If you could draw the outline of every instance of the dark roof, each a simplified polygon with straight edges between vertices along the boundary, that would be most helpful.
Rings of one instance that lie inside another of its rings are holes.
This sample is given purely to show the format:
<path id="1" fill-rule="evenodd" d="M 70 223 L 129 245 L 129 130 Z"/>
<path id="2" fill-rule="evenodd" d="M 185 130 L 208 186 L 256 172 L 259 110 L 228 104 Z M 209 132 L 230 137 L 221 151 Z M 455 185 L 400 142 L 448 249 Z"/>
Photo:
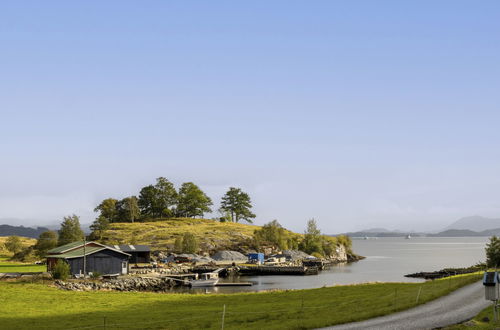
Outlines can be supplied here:
<path id="1" fill-rule="evenodd" d="M 150 252 L 150 247 L 147 245 L 132 245 L 123 244 L 119 245 L 112 245 L 112 247 L 118 250 L 129 253 L 136 252 Z"/>
<path id="2" fill-rule="evenodd" d="M 50 254 L 55 254 L 64 253 L 64 252 L 80 246 L 83 246 L 84 242 L 82 241 L 78 241 L 70 243 L 69 243 L 52 249 L 46 252 Z"/>
<path id="3" fill-rule="evenodd" d="M 83 241 L 77 241 L 49 250 L 46 257 L 59 258 L 72 258 L 79 257 L 83 256 L 84 245 L 85 243 L 85 255 L 91 254 L 107 249 L 129 256 L 131 255 L 126 252 L 111 246 L 109 246 L 96 242 L 92 242 L 92 241 L 84 243 Z M 92 246 L 96 244 L 98 246 Z"/>

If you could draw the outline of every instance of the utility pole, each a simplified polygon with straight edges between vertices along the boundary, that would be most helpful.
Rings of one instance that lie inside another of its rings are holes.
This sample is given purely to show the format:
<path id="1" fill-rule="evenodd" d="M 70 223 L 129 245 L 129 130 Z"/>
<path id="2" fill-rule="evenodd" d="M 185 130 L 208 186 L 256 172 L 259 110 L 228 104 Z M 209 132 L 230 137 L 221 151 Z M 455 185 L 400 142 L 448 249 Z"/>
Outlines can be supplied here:
<path id="1" fill-rule="evenodd" d="M 84 233 L 84 237 L 83 254 L 83 272 L 84 280 L 86 277 L 86 238 Z"/>

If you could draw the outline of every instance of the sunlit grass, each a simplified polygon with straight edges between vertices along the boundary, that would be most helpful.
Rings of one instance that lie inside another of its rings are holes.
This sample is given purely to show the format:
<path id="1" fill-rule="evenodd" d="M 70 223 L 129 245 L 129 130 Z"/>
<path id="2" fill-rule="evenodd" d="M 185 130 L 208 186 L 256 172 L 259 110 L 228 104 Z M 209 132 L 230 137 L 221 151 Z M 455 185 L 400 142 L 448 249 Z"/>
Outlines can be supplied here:
<path id="1" fill-rule="evenodd" d="M 102 326 L 105 320 L 108 329 L 197 329 L 201 328 L 216 329 L 221 327 L 223 305 L 226 309 L 224 329 L 307 329 L 366 319 L 406 309 L 446 294 L 464 285 L 478 280 L 482 275 L 470 274 L 422 283 L 382 283 L 342 286 L 305 290 L 295 290 L 254 293 L 222 294 L 182 294 L 115 292 L 69 292 L 39 284 L 0 282 L 0 324 L 6 328 L 27 329 L 31 328 L 64 329 L 83 327 Z"/>

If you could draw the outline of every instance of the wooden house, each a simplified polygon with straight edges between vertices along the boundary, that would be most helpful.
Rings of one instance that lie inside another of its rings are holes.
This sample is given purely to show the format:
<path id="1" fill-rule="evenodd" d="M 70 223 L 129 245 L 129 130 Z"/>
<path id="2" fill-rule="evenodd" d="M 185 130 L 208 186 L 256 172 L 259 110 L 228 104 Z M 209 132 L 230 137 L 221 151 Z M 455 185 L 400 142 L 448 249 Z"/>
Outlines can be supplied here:
<path id="1" fill-rule="evenodd" d="M 131 255 L 118 249 L 96 242 L 85 242 L 81 241 L 71 243 L 49 250 L 46 255 L 47 261 L 47 270 L 51 271 L 59 260 L 63 260 L 70 265 L 70 273 L 73 275 L 81 275 L 84 271 L 84 258 L 86 261 L 86 267 L 85 271 L 88 273 L 98 273 L 102 275 L 119 275 L 128 273 L 129 265 L 129 259 Z"/>

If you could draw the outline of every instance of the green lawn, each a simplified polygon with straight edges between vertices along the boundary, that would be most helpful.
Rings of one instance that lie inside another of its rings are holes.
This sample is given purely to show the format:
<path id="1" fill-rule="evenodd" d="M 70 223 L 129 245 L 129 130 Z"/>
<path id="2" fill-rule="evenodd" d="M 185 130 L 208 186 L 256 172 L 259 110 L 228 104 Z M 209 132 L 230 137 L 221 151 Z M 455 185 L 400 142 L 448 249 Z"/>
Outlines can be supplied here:
<path id="1" fill-rule="evenodd" d="M 0 282 L 0 325 L 5 328 L 28 329 L 34 328 L 59 329 L 68 329 L 81 327 L 96 328 L 103 328 L 106 321 L 106 329 L 217 329 L 221 327 L 223 306 L 226 306 L 224 329 L 309 329 L 370 318 L 413 307 L 419 294 L 419 304 L 446 294 L 464 285 L 480 279 L 480 274 L 470 274 L 426 283 L 383 283 L 342 286 L 305 290 L 278 291 L 258 293 L 220 294 L 181 294 L 114 292 L 76 292 L 64 291 L 41 284 L 35 284 L 16 282 Z"/>
<path id="2" fill-rule="evenodd" d="M 46 265 L 41 265 L 27 264 L 16 262 L 7 261 L 8 257 L 1 255 L 0 256 L 0 273 L 17 272 L 45 272 L 46 270 Z"/>
<path id="3" fill-rule="evenodd" d="M 23 264 L 1 262 L 0 263 L 0 273 L 15 272 L 45 272 L 47 268 L 46 269 L 46 265 Z"/>

